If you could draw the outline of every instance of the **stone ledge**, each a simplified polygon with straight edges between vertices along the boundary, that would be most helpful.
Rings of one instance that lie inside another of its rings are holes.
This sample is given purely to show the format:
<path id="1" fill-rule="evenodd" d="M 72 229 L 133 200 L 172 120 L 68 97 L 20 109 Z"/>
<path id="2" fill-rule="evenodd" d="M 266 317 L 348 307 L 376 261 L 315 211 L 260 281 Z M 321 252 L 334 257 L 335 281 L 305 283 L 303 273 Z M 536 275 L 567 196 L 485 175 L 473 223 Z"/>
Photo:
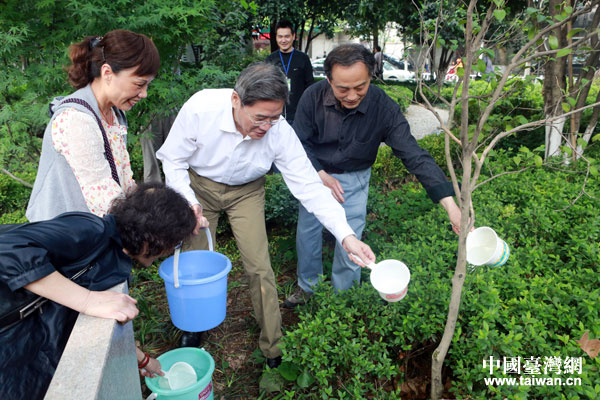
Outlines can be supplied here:
<path id="1" fill-rule="evenodd" d="M 92 317 L 80 314 L 77 320 L 44 400 L 53 400 L 76 399 L 80 400 L 97 399 L 133 399 L 138 400 L 142 398 L 139 375 L 136 356 L 132 322 L 122 325 L 113 320 Z M 110 289 L 117 292 L 128 293 L 127 283 L 124 282 Z"/>

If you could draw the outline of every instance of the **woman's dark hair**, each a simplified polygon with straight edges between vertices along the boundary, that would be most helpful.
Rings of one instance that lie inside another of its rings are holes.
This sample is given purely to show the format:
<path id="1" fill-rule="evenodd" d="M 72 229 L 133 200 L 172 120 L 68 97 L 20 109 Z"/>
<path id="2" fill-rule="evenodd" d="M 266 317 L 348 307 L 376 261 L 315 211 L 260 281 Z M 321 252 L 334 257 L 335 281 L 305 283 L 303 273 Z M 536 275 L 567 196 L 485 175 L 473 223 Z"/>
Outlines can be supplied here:
<path id="1" fill-rule="evenodd" d="M 171 250 L 183 240 L 190 236 L 196 225 L 196 217 L 187 200 L 177 192 L 163 184 L 155 183 L 145 183 L 139 185 L 123 197 L 113 200 L 109 213 L 113 214 L 124 247 L 131 255 L 140 255 L 144 250 L 145 243 L 149 244 L 144 256 L 155 256 L 165 252 Z"/>
<path id="2" fill-rule="evenodd" d="M 103 64 L 108 63 L 115 73 L 125 69 L 138 67 L 133 73 L 137 76 L 156 76 L 160 65 L 160 59 L 158 51 L 151 39 L 144 35 L 126 30 L 114 30 L 107 33 L 102 37 L 88 36 L 83 41 L 73 44 L 69 48 L 69 56 L 72 63 L 67 69 L 69 81 L 76 89 L 84 87 L 100 75 L 100 71 Z"/>
<path id="3" fill-rule="evenodd" d="M 374 56 L 372 52 L 362 45 L 354 43 L 352 44 L 343 44 L 335 48 L 328 54 L 324 63 L 324 71 L 327 77 L 331 80 L 332 78 L 331 74 L 334 65 L 349 66 L 361 61 L 367 68 L 370 76 L 374 75 L 373 74 L 375 62 Z"/>

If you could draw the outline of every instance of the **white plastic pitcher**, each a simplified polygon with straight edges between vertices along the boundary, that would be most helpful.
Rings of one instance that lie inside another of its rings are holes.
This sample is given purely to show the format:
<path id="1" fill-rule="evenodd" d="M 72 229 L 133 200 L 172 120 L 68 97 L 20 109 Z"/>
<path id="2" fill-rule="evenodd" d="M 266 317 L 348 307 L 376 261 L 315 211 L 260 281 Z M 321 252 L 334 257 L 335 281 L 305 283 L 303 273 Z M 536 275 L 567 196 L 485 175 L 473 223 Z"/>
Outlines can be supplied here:
<path id="1" fill-rule="evenodd" d="M 468 263 L 474 266 L 488 265 L 492 267 L 497 267 L 505 264 L 509 257 L 510 253 L 510 249 L 504 240 L 500 239 L 492 228 L 483 226 L 476 229 L 468 234 L 466 241 L 466 256 Z"/>
<path id="2" fill-rule="evenodd" d="M 370 281 L 372 285 L 383 299 L 389 302 L 396 302 L 401 300 L 406 296 L 410 279 L 410 271 L 406 265 L 400 261 L 391 259 L 382 261 L 378 263 L 366 263 L 359 257 L 354 254 L 351 255 L 360 260 L 371 270 Z"/>

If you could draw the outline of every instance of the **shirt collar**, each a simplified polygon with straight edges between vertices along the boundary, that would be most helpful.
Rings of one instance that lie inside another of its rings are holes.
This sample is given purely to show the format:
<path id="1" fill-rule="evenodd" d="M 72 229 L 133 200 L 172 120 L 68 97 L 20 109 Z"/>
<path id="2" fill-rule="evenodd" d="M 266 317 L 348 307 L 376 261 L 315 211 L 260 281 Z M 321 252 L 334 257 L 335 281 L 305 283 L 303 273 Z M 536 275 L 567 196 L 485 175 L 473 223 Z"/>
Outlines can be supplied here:
<path id="1" fill-rule="evenodd" d="M 336 109 L 341 110 L 341 105 L 335 97 L 330 83 L 327 81 L 324 95 L 323 104 L 326 106 L 334 106 Z M 355 110 L 363 114 L 366 114 L 368 110 L 370 101 L 373 95 L 372 92 L 372 83 L 370 83 L 369 88 L 366 95 L 360 103 L 357 108 L 351 111 L 351 112 Z"/>
<path id="2" fill-rule="evenodd" d="M 225 108 L 222 115 L 221 122 L 219 126 L 219 129 L 224 132 L 236 133 L 237 131 L 233 115 L 232 109 L 231 95 L 226 103 Z"/>

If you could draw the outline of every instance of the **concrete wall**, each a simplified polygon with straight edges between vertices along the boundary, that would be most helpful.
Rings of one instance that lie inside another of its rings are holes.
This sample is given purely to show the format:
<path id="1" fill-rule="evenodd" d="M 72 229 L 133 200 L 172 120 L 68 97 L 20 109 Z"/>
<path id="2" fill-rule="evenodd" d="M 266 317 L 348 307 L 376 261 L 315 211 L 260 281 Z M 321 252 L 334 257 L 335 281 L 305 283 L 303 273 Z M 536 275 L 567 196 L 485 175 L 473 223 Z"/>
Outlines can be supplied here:
<path id="1" fill-rule="evenodd" d="M 136 356 L 132 322 L 122 325 L 113 320 L 92 317 L 80 314 L 68 342 L 44 400 L 58 400 L 71 399 L 86 400 L 91 399 L 122 400 L 133 399 L 138 400 L 142 398 L 139 375 Z M 127 283 L 125 282 L 110 289 L 122 293 L 128 293 Z"/>

